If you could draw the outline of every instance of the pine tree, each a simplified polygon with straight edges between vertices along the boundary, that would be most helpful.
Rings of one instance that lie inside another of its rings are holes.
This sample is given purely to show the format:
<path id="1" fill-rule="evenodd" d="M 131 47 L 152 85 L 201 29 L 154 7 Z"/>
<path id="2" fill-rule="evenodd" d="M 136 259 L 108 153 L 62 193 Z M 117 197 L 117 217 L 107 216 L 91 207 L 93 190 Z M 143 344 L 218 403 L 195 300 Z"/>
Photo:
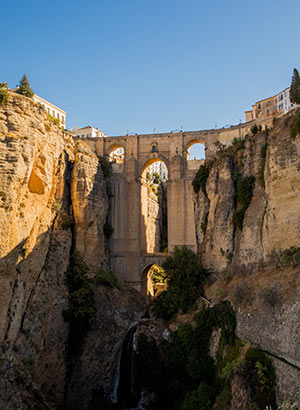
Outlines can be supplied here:
<path id="1" fill-rule="evenodd" d="M 290 101 L 293 103 L 300 104 L 300 78 L 298 70 L 295 68 L 294 68 L 291 85 L 290 90 Z"/>
<path id="2" fill-rule="evenodd" d="M 16 92 L 30 98 L 32 98 L 34 94 L 33 90 L 31 88 L 27 77 L 25 73 L 20 81 L 20 85 Z"/>

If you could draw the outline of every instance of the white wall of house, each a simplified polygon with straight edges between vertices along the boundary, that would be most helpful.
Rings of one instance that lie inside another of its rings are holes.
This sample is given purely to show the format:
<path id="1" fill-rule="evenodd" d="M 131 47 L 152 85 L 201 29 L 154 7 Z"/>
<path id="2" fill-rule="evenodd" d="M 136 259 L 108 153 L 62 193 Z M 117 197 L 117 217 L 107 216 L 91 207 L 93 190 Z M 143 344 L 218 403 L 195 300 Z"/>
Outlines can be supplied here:
<path id="1" fill-rule="evenodd" d="M 75 135 L 76 136 L 83 138 L 88 138 L 105 137 L 106 135 L 97 128 L 95 128 L 91 126 L 85 126 L 87 127 L 79 128 L 72 128 L 71 130 Z"/>
<path id="2" fill-rule="evenodd" d="M 63 110 L 57 107 L 53 104 L 35 94 L 33 98 L 35 102 L 44 106 L 48 114 L 49 114 L 53 117 L 59 120 L 61 124 L 65 129 L 66 125 L 66 112 Z"/>

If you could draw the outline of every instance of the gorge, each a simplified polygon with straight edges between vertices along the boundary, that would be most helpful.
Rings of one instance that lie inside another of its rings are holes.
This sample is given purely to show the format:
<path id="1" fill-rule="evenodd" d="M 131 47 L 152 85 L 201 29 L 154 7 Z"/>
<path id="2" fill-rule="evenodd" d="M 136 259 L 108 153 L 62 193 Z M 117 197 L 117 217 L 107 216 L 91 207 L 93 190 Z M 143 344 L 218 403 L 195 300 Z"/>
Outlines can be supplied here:
<path id="1" fill-rule="evenodd" d="M 264 352 L 274 368 L 276 376 L 275 388 L 277 404 L 295 397 L 298 388 L 300 367 L 299 333 L 300 285 L 300 220 L 299 209 L 300 187 L 300 140 L 289 135 L 297 114 L 290 113 L 274 121 L 271 128 L 252 134 L 250 125 L 222 131 L 127 137 L 88 140 L 74 139 L 51 120 L 43 108 L 29 98 L 10 92 L 8 101 L 0 106 L 0 230 L 0 409 L 98 409 L 115 408 L 109 399 L 116 402 L 118 367 L 123 342 L 129 329 L 137 328 L 132 343 L 136 374 L 146 374 L 151 371 L 140 365 L 139 357 L 150 366 L 152 374 L 165 374 L 156 364 L 161 354 L 161 364 L 166 360 L 168 348 L 175 349 L 184 339 L 201 340 L 208 351 L 210 363 L 220 364 L 217 352 L 251 362 L 245 346 L 254 346 Z M 147 248 L 141 197 L 148 195 L 141 179 L 146 168 L 153 160 L 164 160 L 169 172 L 166 188 L 168 221 L 161 226 L 168 229 L 168 251 L 171 256 L 177 245 L 194 251 L 211 279 L 204 284 L 205 300 L 200 298 L 192 309 L 179 314 L 168 322 L 149 314 L 148 302 L 140 293 L 149 266 L 162 264 L 169 254 L 157 251 L 158 245 Z M 240 372 L 231 369 L 232 384 L 221 388 L 217 395 L 230 390 L 230 400 L 223 409 L 253 409 L 255 394 L 241 380 Z M 143 389 L 154 381 L 140 377 L 138 386 L 137 409 L 155 409 L 155 388 Z M 186 156 L 190 142 L 202 140 L 207 146 L 205 163 L 187 164 Z M 115 143 L 125 147 L 125 163 L 109 172 L 109 166 L 103 159 Z M 191 409 L 194 386 L 176 408 Z M 70 346 L 70 328 L 75 319 L 77 327 L 71 336 L 78 346 L 73 352 Z M 82 311 L 76 311 L 82 300 L 89 302 Z M 210 397 L 210 408 L 219 409 Z M 230 320 L 222 322 L 223 313 Z M 196 373 L 201 368 L 196 366 L 192 371 Z"/>

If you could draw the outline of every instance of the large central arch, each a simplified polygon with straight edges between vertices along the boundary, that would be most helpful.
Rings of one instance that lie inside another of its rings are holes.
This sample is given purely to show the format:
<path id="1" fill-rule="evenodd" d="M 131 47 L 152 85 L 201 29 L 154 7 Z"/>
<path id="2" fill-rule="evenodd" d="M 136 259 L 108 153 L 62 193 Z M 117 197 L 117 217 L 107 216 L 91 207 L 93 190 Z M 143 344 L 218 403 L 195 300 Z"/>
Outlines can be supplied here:
<path id="1" fill-rule="evenodd" d="M 142 253 L 151 253 L 167 251 L 168 244 L 167 225 L 168 227 L 167 216 L 167 190 L 168 168 L 164 160 L 159 156 L 148 158 L 143 165 L 141 172 L 141 232 L 141 243 Z"/>

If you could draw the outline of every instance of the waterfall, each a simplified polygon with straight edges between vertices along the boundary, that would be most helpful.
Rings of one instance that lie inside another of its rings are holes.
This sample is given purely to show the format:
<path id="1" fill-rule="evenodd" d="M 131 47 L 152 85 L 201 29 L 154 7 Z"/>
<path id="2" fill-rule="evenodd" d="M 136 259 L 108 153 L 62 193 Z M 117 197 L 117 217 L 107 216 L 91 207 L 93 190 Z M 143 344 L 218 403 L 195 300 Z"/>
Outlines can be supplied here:
<path id="1" fill-rule="evenodd" d="M 133 323 L 129 328 L 123 341 L 121 349 L 118 354 L 114 380 L 112 390 L 110 396 L 110 400 L 114 403 L 124 402 L 128 405 L 134 405 L 135 400 L 132 393 L 131 388 L 131 366 L 132 348 L 133 338 L 137 327 L 137 323 Z"/>
<path id="2" fill-rule="evenodd" d="M 113 387 L 109 397 L 112 403 L 117 403 L 118 399 L 118 391 L 120 376 L 120 370 L 121 356 L 122 348 L 118 353 L 117 358 L 117 362 L 115 371 L 115 375 L 113 381 Z"/>

